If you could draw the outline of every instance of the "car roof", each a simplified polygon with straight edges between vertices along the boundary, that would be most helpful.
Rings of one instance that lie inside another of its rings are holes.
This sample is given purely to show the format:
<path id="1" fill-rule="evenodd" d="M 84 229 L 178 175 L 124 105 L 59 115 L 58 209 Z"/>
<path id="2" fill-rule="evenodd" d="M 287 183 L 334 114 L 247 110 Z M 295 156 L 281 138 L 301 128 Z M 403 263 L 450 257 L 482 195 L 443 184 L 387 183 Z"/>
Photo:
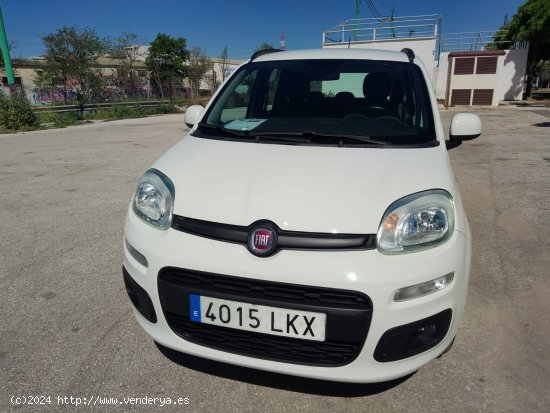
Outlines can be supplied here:
<path id="1" fill-rule="evenodd" d="M 365 60 L 377 60 L 392 61 L 409 62 L 408 56 L 404 52 L 374 49 L 352 48 L 326 48 L 322 49 L 312 49 L 285 51 L 280 51 L 263 54 L 254 59 L 254 62 L 289 60 L 320 59 L 342 59 Z"/>

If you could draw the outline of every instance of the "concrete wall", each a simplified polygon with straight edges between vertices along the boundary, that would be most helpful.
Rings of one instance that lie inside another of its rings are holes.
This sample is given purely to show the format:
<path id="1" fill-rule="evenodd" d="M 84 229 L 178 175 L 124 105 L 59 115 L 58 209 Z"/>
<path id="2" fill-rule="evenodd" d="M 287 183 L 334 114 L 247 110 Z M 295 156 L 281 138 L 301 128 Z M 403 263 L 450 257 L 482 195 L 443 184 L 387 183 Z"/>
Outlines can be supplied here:
<path id="1" fill-rule="evenodd" d="M 500 58 L 499 59 L 499 65 L 502 61 L 502 67 L 499 67 L 499 80 L 496 92 L 499 101 L 504 100 L 521 100 L 525 85 L 528 49 L 513 49 L 509 50 L 506 50 L 506 55 Z"/>
<path id="2" fill-rule="evenodd" d="M 448 74 L 449 60 L 448 58 L 449 52 L 442 52 L 440 55 L 439 67 L 436 66 L 434 69 L 434 87 L 437 100 L 444 100 L 446 95 L 446 91 L 448 78 Z"/>
<path id="3" fill-rule="evenodd" d="M 213 92 L 221 85 L 223 77 L 222 74 L 222 65 L 214 58 L 212 58 L 213 64 L 213 69 L 206 74 L 201 80 L 200 85 L 200 90 L 210 90 Z M 243 62 L 234 60 L 228 60 L 227 64 L 226 74 L 225 79 Z M 187 80 L 183 82 L 187 85 L 189 82 Z M 215 79 L 215 85 L 213 84 Z"/>

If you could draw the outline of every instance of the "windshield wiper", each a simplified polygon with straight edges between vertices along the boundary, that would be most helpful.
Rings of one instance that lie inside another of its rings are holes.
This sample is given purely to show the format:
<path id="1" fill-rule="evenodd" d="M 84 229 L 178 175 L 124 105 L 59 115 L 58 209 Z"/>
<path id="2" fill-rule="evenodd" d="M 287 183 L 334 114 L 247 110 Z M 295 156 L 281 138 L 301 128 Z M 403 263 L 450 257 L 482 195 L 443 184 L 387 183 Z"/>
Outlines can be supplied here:
<path id="1" fill-rule="evenodd" d="M 240 131 L 224 128 L 223 126 L 204 123 L 199 123 L 198 127 L 203 127 L 215 130 L 224 134 L 234 136 L 240 137 L 249 138 L 257 143 L 262 142 L 282 141 L 291 144 L 306 144 L 312 142 L 309 138 L 298 136 L 295 133 L 286 135 L 274 136 L 270 133 L 265 134 L 261 133 L 251 133 L 251 131 Z"/>
<path id="2" fill-rule="evenodd" d="M 239 131 L 225 128 L 220 125 L 214 125 L 206 123 L 199 123 L 198 126 L 215 130 L 223 134 L 233 136 L 249 138 L 253 138 L 256 143 L 265 142 L 284 142 L 290 144 L 304 144 L 319 143 L 331 145 L 337 145 L 342 147 L 346 144 L 361 142 L 360 143 L 376 146 L 384 146 L 388 145 L 388 141 L 382 141 L 373 139 L 367 136 L 346 134 L 326 133 L 311 131 L 307 131 L 303 132 L 299 131 L 294 132 L 280 131 L 265 132 L 245 131 Z"/>
<path id="3" fill-rule="evenodd" d="M 218 125 L 214 125 L 202 122 L 198 124 L 199 127 L 203 127 L 216 130 L 216 131 L 230 135 L 234 136 L 245 137 L 249 137 L 249 131 L 239 131 L 225 128 L 222 126 Z"/>
<path id="4" fill-rule="evenodd" d="M 284 132 L 277 131 L 273 132 L 251 132 L 249 136 L 258 137 L 278 138 L 283 137 L 305 138 L 306 143 L 313 141 L 315 142 L 326 141 L 322 143 L 334 144 L 338 143 L 338 146 L 344 146 L 344 144 L 352 142 L 359 142 L 379 146 L 384 146 L 388 145 L 388 141 L 375 140 L 367 136 L 346 134 L 328 133 L 311 131 L 301 132 Z"/>

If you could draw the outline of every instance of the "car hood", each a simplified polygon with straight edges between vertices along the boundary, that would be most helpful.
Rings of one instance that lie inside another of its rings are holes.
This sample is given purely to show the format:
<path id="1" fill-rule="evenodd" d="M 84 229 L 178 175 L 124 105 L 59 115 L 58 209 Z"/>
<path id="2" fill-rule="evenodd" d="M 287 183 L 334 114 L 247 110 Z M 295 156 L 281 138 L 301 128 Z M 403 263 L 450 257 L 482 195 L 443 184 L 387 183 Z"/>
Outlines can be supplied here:
<path id="1" fill-rule="evenodd" d="M 215 222 L 246 226 L 258 220 L 268 219 L 284 230 L 333 233 L 376 233 L 383 215 L 390 204 L 403 196 L 429 189 L 444 189 L 454 195 L 454 179 L 446 152 L 440 147 L 411 149 L 371 148 L 350 148 L 265 144 L 205 139 L 188 135 L 162 156 L 153 166 L 168 176 L 175 186 L 174 214 Z"/>

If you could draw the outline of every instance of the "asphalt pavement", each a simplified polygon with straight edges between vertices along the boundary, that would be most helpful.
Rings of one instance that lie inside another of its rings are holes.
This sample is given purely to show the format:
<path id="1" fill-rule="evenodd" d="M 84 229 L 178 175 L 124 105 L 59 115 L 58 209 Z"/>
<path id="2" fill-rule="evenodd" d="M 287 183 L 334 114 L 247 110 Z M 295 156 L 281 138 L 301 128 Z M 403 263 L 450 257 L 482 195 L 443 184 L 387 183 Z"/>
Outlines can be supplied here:
<path id="1" fill-rule="evenodd" d="M 404 380 L 376 385 L 353 385 L 309 380 L 234 367 L 161 350 L 135 321 L 121 277 L 123 228 L 126 211 L 138 178 L 161 154 L 180 139 L 187 129 L 181 114 L 95 124 L 12 135 L 0 135 L 0 315 L 0 411 L 110 411 L 291 412 L 295 411 L 426 412 L 550 412 L 550 216 L 550 108 L 477 109 L 484 127 L 483 136 L 449 151 L 471 226 L 473 241 L 473 260 L 465 318 L 450 352 Z M 441 110 L 446 131 L 455 110 Z M 116 407 L 97 404 L 117 401 Z"/>

